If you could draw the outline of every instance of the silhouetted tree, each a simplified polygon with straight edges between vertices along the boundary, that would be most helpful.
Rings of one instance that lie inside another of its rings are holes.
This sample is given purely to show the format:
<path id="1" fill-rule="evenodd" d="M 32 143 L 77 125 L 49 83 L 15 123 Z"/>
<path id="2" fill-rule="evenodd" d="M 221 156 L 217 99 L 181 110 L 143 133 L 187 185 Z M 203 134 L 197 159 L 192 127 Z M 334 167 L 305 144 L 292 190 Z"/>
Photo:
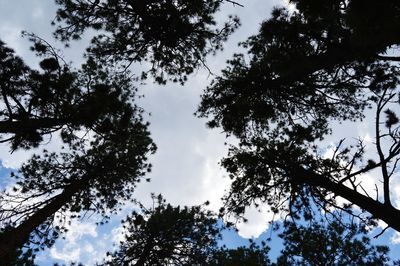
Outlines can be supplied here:
<path id="1" fill-rule="evenodd" d="M 47 42 L 31 34 L 26 34 L 33 42 L 32 50 L 44 58 L 40 63 L 41 70 L 33 70 L 0 41 L 0 76 L 3 105 L 0 111 L 0 132 L 3 142 L 11 141 L 11 149 L 37 147 L 46 135 L 50 136 L 58 130 L 66 147 L 65 152 L 53 153 L 45 151 L 43 155 L 36 155 L 24 165 L 16 176 L 19 180 L 13 191 L 5 191 L 0 197 L 0 260 L 12 264 L 17 262 L 28 264 L 38 249 L 52 245 L 56 237 L 66 229 L 65 224 L 82 212 L 93 211 L 107 217 L 117 209 L 120 202 L 130 199 L 134 186 L 150 167 L 146 162 L 147 155 L 155 150 L 141 116 L 142 110 L 132 103 L 135 89 L 131 82 L 138 79 L 132 77 L 127 69 L 132 63 L 145 61 L 151 64 L 149 72 L 161 83 L 165 83 L 164 72 L 175 81 L 184 82 L 187 75 L 204 62 L 205 56 L 222 48 L 222 44 L 239 23 L 236 18 L 231 17 L 229 22 L 218 29 L 213 16 L 218 10 L 221 1 L 55 1 L 60 7 L 55 20 L 60 24 L 54 35 L 66 42 L 77 38 L 88 28 L 107 32 L 94 37 L 87 54 L 87 63 L 79 70 L 73 70 Z M 109 71 L 109 67 L 114 68 L 122 62 L 123 72 Z M 141 78 L 146 78 L 148 71 L 144 71 Z"/>
<path id="2" fill-rule="evenodd" d="M 0 73 L 2 101 L 0 112 L 0 134 L 2 142 L 11 142 L 11 149 L 23 148 L 27 149 L 38 146 L 47 134 L 50 138 L 52 133 L 59 131 L 62 139 L 66 144 L 77 137 L 77 132 L 91 130 L 97 131 L 103 120 L 121 104 L 121 99 L 118 98 L 122 90 L 118 88 L 110 89 L 112 82 L 119 82 L 118 86 L 127 86 L 127 82 L 118 77 L 114 80 L 106 75 L 112 75 L 99 68 L 97 63 L 90 59 L 81 70 L 74 70 L 64 62 L 55 49 L 43 40 L 33 35 L 28 36 L 33 42 L 32 50 L 44 59 L 40 62 L 41 70 L 34 70 L 25 65 L 22 59 L 16 56 L 13 51 L 0 41 L 0 61 L 1 69 Z M 134 86 L 129 88 L 134 90 Z"/>
<path id="3" fill-rule="evenodd" d="M 216 216 L 209 211 L 204 210 L 202 206 L 186 207 L 174 207 L 166 203 L 161 196 L 153 197 L 156 206 L 152 209 L 147 209 L 142 206 L 140 210 L 135 212 L 124 221 L 124 239 L 120 244 L 119 248 L 116 252 L 112 253 L 104 265 L 208 265 L 209 262 L 217 248 L 217 242 L 221 237 L 220 233 L 223 226 L 218 224 Z"/>
<path id="4" fill-rule="evenodd" d="M 229 266 L 239 266 L 243 265 L 250 266 L 267 266 L 272 265 L 268 256 L 270 248 L 263 242 L 261 246 L 257 245 L 255 242 L 251 241 L 249 247 L 243 246 L 234 249 L 230 249 L 223 247 L 216 251 L 213 256 L 213 261 L 208 265 Z"/>
<path id="5" fill-rule="evenodd" d="M 283 223 L 283 232 L 279 234 L 284 246 L 280 255 L 273 264 L 268 255 L 270 248 L 262 241 L 260 246 L 251 240 L 249 245 L 236 248 L 227 248 L 216 245 L 221 238 L 222 230 L 228 229 L 216 219 L 215 215 L 199 206 L 189 208 L 174 207 L 166 203 L 162 196 L 154 197 L 156 206 L 152 209 L 147 209 L 142 206 L 139 211 L 135 212 L 124 221 L 124 234 L 118 250 L 110 254 L 102 265 L 202 265 L 237 266 L 244 265 L 248 266 L 321 265 L 388 265 L 392 263 L 397 264 L 388 257 L 389 247 L 371 245 L 366 227 L 360 224 L 350 223 L 345 219 L 329 223 L 315 219 L 299 224 L 287 221 Z"/>
<path id="6" fill-rule="evenodd" d="M 395 1 L 347 1 L 341 0 L 315 1 L 297 0 L 292 2 L 298 9 L 290 12 L 284 8 L 275 8 L 271 18 L 262 23 L 259 33 L 241 45 L 248 49 L 249 57 L 239 54 L 229 61 L 229 65 L 205 92 L 198 115 L 210 117 L 209 127 L 221 126 L 227 133 L 239 137 L 240 145 L 231 148 L 229 155 L 222 164 L 228 170 L 233 181 L 230 193 L 226 196 L 227 210 L 240 215 L 251 204 L 268 203 L 274 211 L 286 211 L 295 218 L 301 213 L 308 216 L 312 214 L 311 202 L 316 203 L 328 213 L 331 206 L 347 209 L 349 213 L 353 204 L 370 213 L 373 218 L 382 220 L 400 232 L 400 211 L 391 204 L 390 181 L 396 171 L 400 150 L 400 140 L 398 119 L 396 115 L 399 75 L 398 57 L 385 55 L 391 47 L 400 43 L 399 34 L 399 3 Z M 339 140 L 330 158 L 326 158 L 322 140 L 330 133 L 335 122 L 357 122 L 362 120 L 371 108 L 375 109 L 374 127 L 376 156 L 368 159 L 365 154 L 366 146 L 362 139 L 346 147 L 344 140 Z M 367 172 L 383 182 L 376 182 L 376 196 L 369 195 L 364 187 L 363 176 Z M 338 195 L 351 203 L 344 206 L 336 203 Z M 385 120 L 386 128 L 381 127 Z"/>
<path id="7" fill-rule="evenodd" d="M 55 2 L 60 6 L 55 20 L 58 24 L 55 35 L 65 42 L 71 39 L 79 39 L 81 34 L 88 28 L 110 33 L 95 36 L 88 50 L 89 57 L 94 57 L 103 64 L 116 65 L 125 61 L 124 68 L 134 63 L 145 61 L 151 64 L 150 70 L 158 82 L 165 82 L 164 72 L 182 83 L 195 68 L 204 63 L 205 56 L 222 48 L 222 44 L 226 39 L 239 25 L 238 18 L 233 18 L 219 29 L 213 17 L 221 5 L 221 0 L 195 1 L 82 1 L 60 0 Z M 61 129 L 64 139 L 71 137 L 71 132 L 79 130 L 83 127 L 93 129 L 97 119 L 108 112 L 107 93 L 91 81 L 90 65 L 83 71 L 74 71 L 47 42 L 33 35 L 27 34 L 34 43 L 32 49 L 45 58 L 40 62 L 41 70 L 32 70 L 2 42 L 0 42 L 0 62 L 2 70 L 0 74 L 1 88 L 4 105 L 0 111 L 0 133 L 4 133 L 2 141 L 12 141 L 12 149 L 35 147 L 41 142 L 44 136 Z M 144 71 L 142 78 L 146 77 L 148 71 Z"/>
<path id="8" fill-rule="evenodd" d="M 148 209 L 142 206 L 140 210 L 135 212 L 124 221 L 124 235 L 118 250 L 110 254 L 104 265 L 226 265 L 246 265 L 250 266 L 255 265 L 260 266 L 269 264 L 268 254 L 269 248 L 263 244 L 262 249 L 252 241 L 249 247 L 240 247 L 236 249 L 230 249 L 218 246 L 218 241 L 221 240 L 221 231 L 228 228 L 211 212 L 204 210 L 203 206 L 185 207 L 174 207 L 166 203 L 164 199 L 160 195 L 153 198 L 156 206 L 152 209 Z"/>
<path id="9" fill-rule="evenodd" d="M 102 58 L 106 62 L 111 60 L 115 63 L 125 62 L 124 66 L 128 66 L 136 62 L 147 61 L 152 65 L 149 70 L 143 71 L 143 77 L 147 76 L 148 71 L 155 76 L 157 82 L 164 83 L 167 78 L 165 74 L 171 76 L 174 81 L 184 82 L 188 74 L 192 73 L 197 66 L 204 65 L 205 56 L 218 50 L 222 49 L 222 44 L 231 33 L 237 28 L 239 23 L 237 17 L 230 17 L 228 22 L 217 28 L 214 16 L 223 1 L 219 0 L 181 0 L 177 1 L 121 0 L 92 1 L 82 0 L 55 0 L 59 7 L 55 21 L 58 25 L 54 35 L 64 41 L 80 38 L 82 33 L 87 29 L 100 30 L 106 32 L 96 36 L 92 39 L 92 44 L 88 50 L 89 54 Z"/>
<path id="10" fill-rule="evenodd" d="M 5 191 L 0 199 L 0 219 L 1 223 L 0 244 L 0 259 L 3 263 L 14 256 L 13 252 L 19 252 L 22 247 L 25 251 L 32 254 L 39 248 L 50 246 L 69 221 L 83 212 L 96 212 L 105 217 L 115 212 L 123 201 L 131 199 L 133 190 L 136 184 L 146 172 L 150 170 L 150 165 L 146 162 L 147 156 L 156 150 L 147 130 L 147 124 L 143 122 L 141 109 L 133 104 L 134 91 L 129 77 L 124 74 L 115 74 L 95 65 L 91 65 L 90 70 L 92 74 L 89 84 L 97 84 L 97 96 L 94 106 L 103 104 L 97 101 L 104 97 L 104 104 L 108 106 L 107 113 L 103 113 L 92 130 L 84 132 L 80 135 L 70 139 L 63 152 L 59 153 L 53 153 L 45 150 L 43 155 L 35 155 L 26 163 L 22 166 L 17 175 L 17 183 L 12 191 Z M 88 105 L 89 110 L 94 107 Z"/>
<path id="11" fill-rule="evenodd" d="M 284 232 L 280 236 L 283 240 L 284 248 L 277 260 L 277 265 L 342 265 L 389 265 L 390 260 L 388 256 L 389 248 L 386 246 L 375 246 L 370 244 L 370 239 L 367 235 L 365 229 L 355 224 L 348 225 L 337 222 L 333 222 L 325 225 L 322 223 L 313 223 L 307 226 L 303 225 L 299 226 L 292 222 L 288 222 L 285 226 Z"/>
<path id="12" fill-rule="evenodd" d="M 272 262 L 268 255 L 270 249 L 263 241 L 260 246 L 251 241 L 249 246 L 232 249 L 220 248 L 214 255 L 215 261 L 209 265 L 233 266 L 237 265 L 256 266 L 316 265 L 390 265 L 398 265 L 399 262 L 393 261 L 388 257 L 389 248 L 386 246 L 375 246 L 370 244 L 370 240 L 365 227 L 352 223 L 348 223 L 343 219 L 342 221 L 329 223 L 321 221 L 313 221 L 302 224 L 286 221 L 283 224 L 283 232 L 278 235 L 283 241 L 284 248 L 281 250 L 281 254 L 276 260 L 276 262 Z"/>

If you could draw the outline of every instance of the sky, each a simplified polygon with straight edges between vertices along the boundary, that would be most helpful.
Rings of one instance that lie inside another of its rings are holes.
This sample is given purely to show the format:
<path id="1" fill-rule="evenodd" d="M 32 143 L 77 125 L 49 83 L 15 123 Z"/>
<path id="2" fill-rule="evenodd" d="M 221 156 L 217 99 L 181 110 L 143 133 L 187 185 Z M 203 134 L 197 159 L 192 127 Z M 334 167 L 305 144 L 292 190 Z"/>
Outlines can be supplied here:
<path id="1" fill-rule="evenodd" d="M 205 127 L 206 120 L 197 118 L 193 115 L 200 101 L 200 94 L 212 80 L 212 76 L 206 70 L 199 70 L 191 76 L 185 86 L 169 83 L 163 87 L 149 82 L 145 85 L 139 87 L 139 94 L 146 96 L 137 103 L 146 110 L 152 136 L 158 148 L 157 153 L 150 158 L 154 168 L 150 174 L 151 182 L 139 184 L 134 196 L 146 204 L 151 202 L 150 193 L 162 194 L 169 203 L 176 205 L 197 205 L 209 200 L 211 209 L 217 211 L 221 205 L 221 198 L 229 187 L 230 180 L 218 163 L 227 152 L 226 137 L 220 129 L 212 130 Z M 52 0 L 0 0 L 0 39 L 15 50 L 29 65 L 36 66 L 37 62 L 30 50 L 26 39 L 21 38 L 21 30 L 35 33 L 61 49 L 66 60 L 78 65 L 82 62 L 82 54 L 90 38 L 90 34 L 85 35 L 81 41 L 72 43 L 71 48 L 67 49 L 53 39 L 51 34 L 54 29 L 50 24 L 55 15 L 56 8 Z M 121 238 L 121 220 L 132 210 L 132 206 L 126 206 L 122 212 L 111 219 L 109 224 L 99 227 L 95 225 L 99 218 L 94 216 L 78 221 L 74 221 L 63 239 L 58 240 L 51 249 L 39 254 L 37 261 L 38 265 L 51 265 L 55 262 L 65 263 L 71 260 L 79 261 L 87 265 L 92 265 L 103 257 L 106 251 L 115 248 L 112 243 L 117 243 Z M 244 8 L 225 3 L 217 19 L 222 22 L 229 14 L 236 14 L 240 17 L 242 25 L 229 39 L 224 50 L 213 57 L 208 57 L 207 64 L 213 73 L 218 74 L 232 54 L 240 50 L 237 43 L 256 33 L 261 22 L 268 17 L 273 6 L 287 4 L 282 0 L 269 1 L 261 0 L 240 0 Z M 265 207 L 261 212 L 251 207 L 246 214 L 249 223 L 238 223 L 239 234 L 231 232 L 225 234 L 225 243 L 229 246 L 247 244 L 247 238 L 258 237 L 259 241 L 269 235 L 268 223 L 272 218 Z M 5 186 L 8 181 L 6 177 L 11 170 L 17 168 L 36 151 L 18 151 L 10 154 L 7 145 L 2 145 L 0 156 L 2 164 L 0 171 L 0 186 Z M 388 230 L 376 243 L 389 243 L 394 253 L 399 253 L 400 235 L 395 235 L 393 231 Z M 369 123 L 364 122 L 352 129 L 358 132 L 364 132 Z M 56 137 L 46 148 L 56 150 L 58 146 Z M 234 138 L 227 141 L 234 143 Z M 326 140 L 334 142 L 334 138 Z"/>

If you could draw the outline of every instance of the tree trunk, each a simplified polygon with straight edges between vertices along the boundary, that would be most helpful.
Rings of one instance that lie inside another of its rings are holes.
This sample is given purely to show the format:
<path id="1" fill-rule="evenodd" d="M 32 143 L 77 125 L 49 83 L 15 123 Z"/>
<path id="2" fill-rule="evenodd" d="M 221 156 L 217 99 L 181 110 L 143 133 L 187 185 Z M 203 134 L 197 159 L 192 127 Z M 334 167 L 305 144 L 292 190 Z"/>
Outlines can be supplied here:
<path id="1" fill-rule="evenodd" d="M 44 207 L 40 209 L 26 220 L 16 227 L 0 235 L 0 262 L 8 261 L 13 255 L 17 248 L 21 248 L 29 239 L 30 235 L 36 228 L 42 224 L 48 219 L 52 217 L 63 205 L 70 201 L 74 194 L 75 194 L 82 190 L 82 182 L 78 182 L 70 185 L 62 191 L 63 192 L 53 198 L 53 200 Z"/>
<path id="2" fill-rule="evenodd" d="M 381 220 L 400 233 L 400 211 L 392 206 L 380 202 L 362 194 L 342 184 L 339 184 L 333 181 L 328 178 L 323 176 L 316 173 L 311 170 L 307 170 L 299 166 L 297 167 L 293 167 L 294 169 L 292 173 L 295 181 L 317 187 L 323 188 L 340 196 L 363 209 L 373 215 L 373 217 Z"/>

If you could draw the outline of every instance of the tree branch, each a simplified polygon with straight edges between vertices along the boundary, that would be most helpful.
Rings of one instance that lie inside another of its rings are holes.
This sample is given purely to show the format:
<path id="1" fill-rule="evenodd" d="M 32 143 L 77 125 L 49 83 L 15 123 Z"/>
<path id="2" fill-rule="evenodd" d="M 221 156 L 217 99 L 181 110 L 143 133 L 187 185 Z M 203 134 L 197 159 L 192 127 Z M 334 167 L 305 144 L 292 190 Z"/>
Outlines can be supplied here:
<path id="1" fill-rule="evenodd" d="M 384 204 L 369 197 L 361 194 L 345 186 L 346 185 L 339 184 L 331 180 L 327 177 L 316 173 L 311 170 L 307 170 L 300 166 L 292 165 L 294 166 L 290 166 L 290 174 L 294 181 L 305 184 L 315 187 L 320 187 L 327 190 L 332 192 L 341 197 L 353 203 L 358 206 L 362 209 L 367 211 L 372 214 L 373 214 L 374 218 L 380 219 L 385 222 L 391 227 L 396 230 L 400 232 L 400 211 L 392 206 Z"/>
<path id="2" fill-rule="evenodd" d="M 400 57 L 392 56 L 386 56 L 376 55 L 376 58 L 381 60 L 388 61 L 395 61 L 400 62 Z"/>

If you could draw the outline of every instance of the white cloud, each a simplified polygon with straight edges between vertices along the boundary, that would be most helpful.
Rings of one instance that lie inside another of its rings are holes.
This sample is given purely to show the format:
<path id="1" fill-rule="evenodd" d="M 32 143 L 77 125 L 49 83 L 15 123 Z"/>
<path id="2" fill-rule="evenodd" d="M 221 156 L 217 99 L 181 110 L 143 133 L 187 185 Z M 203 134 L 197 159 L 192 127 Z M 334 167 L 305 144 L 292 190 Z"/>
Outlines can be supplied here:
<path id="1" fill-rule="evenodd" d="M 400 232 L 394 232 L 394 233 L 390 239 L 391 244 L 400 244 Z"/>
<path id="2" fill-rule="evenodd" d="M 91 243 L 82 241 L 84 237 L 90 237 L 95 238 L 98 236 L 96 224 L 92 222 L 81 222 L 74 219 L 71 224 L 68 228 L 68 231 L 65 235 L 65 239 L 57 242 L 54 246 L 50 248 L 50 254 L 51 258 L 65 262 L 74 261 L 80 261 L 82 253 L 93 253 L 95 249 Z M 43 259 L 43 255 L 41 258 Z"/>
<path id="3" fill-rule="evenodd" d="M 394 204 L 393 204 L 396 208 L 400 208 L 400 183 L 398 180 L 396 183 L 392 183 L 392 191 L 393 193 L 391 195 L 393 199 L 394 197 Z"/>
<path id="4" fill-rule="evenodd" d="M 60 260 L 66 262 L 75 261 L 79 260 L 79 258 L 81 251 L 79 246 L 75 245 L 72 246 L 68 245 L 64 245 L 60 250 L 55 247 L 50 248 L 50 255 L 53 259 Z"/>
<path id="5" fill-rule="evenodd" d="M 111 239 L 113 243 L 118 245 L 120 242 L 124 240 L 124 229 L 122 225 L 122 223 L 120 226 L 116 227 L 111 230 Z"/>
<path id="6" fill-rule="evenodd" d="M 280 0 L 282 1 L 284 6 L 288 8 L 287 9 L 291 12 L 295 11 L 296 10 L 296 6 L 292 3 L 291 2 L 290 0 Z"/>
<path id="7" fill-rule="evenodd" d="M 85 222 L 81 222 L 74 220 L 73 220 L 71 224 L 68 228 L 68 231 L 65 236 L 66 240 L 67 241 L 72 244 L 74 244 L 84 236 L 89 235 L 87 236 L 97 237 L 96 225 L 93 223 Z"/>
<path id="8" fill-rule="evenodd" d="M 241 237 L 246 238 L 256 238 L 260 236 L 264 232 L 268 229 L 269 223 L 275 218 L 273 213 L 268 209 L 270 208 L 266 206 L 262 206 L 259 208 L 254 207 L 256 206 L 252 206 L 246 209 L 245 216 L 248 221 L 244 222 L 240 221 L 237 225 L 238 232 Z"/>
<path id="9" fill-rule="evenodd" d="M 387 228 L 388 224 L 381 220 L 378 220 L 378 227 L 382 229 L 383 229 Z"/>
<path id="10" fill-rule="evenodd" d="M 87 242 L 86 242 L 83 247 L 83 250 L 87 253 L 93 253 L 95 251 L 93 245 Z"/>

